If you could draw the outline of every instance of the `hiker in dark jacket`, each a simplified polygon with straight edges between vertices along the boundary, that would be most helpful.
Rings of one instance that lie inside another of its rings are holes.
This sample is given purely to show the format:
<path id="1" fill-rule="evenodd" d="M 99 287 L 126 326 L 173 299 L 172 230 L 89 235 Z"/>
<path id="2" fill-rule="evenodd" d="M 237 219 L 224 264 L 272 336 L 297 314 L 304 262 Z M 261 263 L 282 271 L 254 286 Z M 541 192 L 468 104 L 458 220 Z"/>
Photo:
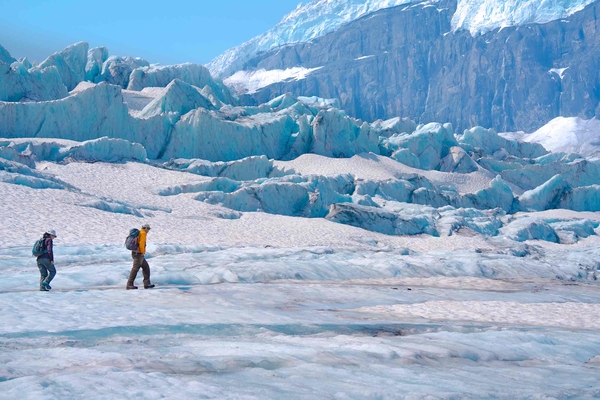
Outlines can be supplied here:
<path id="1" fill-rule="evenodd" d="M 43 254 L 37 257 L 37 263 L 40 273 L 40 291 L 49 291 L 51 288 L 50 283 L 56 275 L 56 270 L 54 265 L 53 246 L 53 239 L 57 238 L 55 230 L 48 230 L 43 236 L 45 250 Z"/>
<path id="2" fill-rule="evenodd" d="M 126 290 L 139 289 L 134 283 L 138 272 L 141 267 L 143 276 L 143 284 L 145 289 L 150 289 L 156 286 L 150 282 L 150 268 L 145 258 L 146 248 L 146 238 L 150 228 L 149 224 L 144 224 L 139 232 L 138 241 L 138 249 L 132 251 L 133 264 L 127 284 Z"/>

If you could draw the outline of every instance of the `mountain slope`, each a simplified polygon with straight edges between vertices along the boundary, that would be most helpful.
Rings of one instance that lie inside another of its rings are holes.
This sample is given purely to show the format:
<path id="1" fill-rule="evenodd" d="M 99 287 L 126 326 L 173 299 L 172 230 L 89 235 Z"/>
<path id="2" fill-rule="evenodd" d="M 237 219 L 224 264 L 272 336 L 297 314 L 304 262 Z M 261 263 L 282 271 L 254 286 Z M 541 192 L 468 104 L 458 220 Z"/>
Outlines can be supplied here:
<path id="1" fill-rule="evenodd" d="M 388 8 L 361 18 L 311 42 L 287 46 L 259 55 L 245 63 L 246 72 L 263 69 L 267 72 L 293 68 L 318 69 L 300 79 L 282 81 L 260 89 L 253 95 L 243 97 L 247 103 L 262 103 L 284 93 L 340 99 L 342 107 L 349 115 L 369 121 L 400 116 L 413 118 L 419 122 L 450 121 L 460 130 L 477 125 L 494 128 L 499 131 L 534 131 L 557 116 L 577 116 L 589 118 L 599 115 L 600 81 L 597 72 L 600 68 L 600 25 L 596 16 L 600 13 L 598 1 L 562 20 L 505 28 L 474 36 L 467 30 L 452 30 L 460 1 L 443 0 L 436 3 Z"/>
<path id="2" fill-rule="evenodd" d="M 220 77 L 226 77 L 243 68 L 245 63 L 261 53 L 286 45 L 297 43 L 305 43 L 329 33 L 337 30 L 342 26 L 379 10 L 415 2 L 410 0 L 314 0 L 306 4 L 301 4 L 274 27 L 265 33 L 256 37 L 241 45 L 228 50 L 213 60 L 207 65 L 213 75 Z M 534 23 L 543 23 L 566 17 L 590 4 L 593 0 L 538 0 L 534 1 L 514 0 L 460 0 L 452 20 L 452 27 L 455 31 L 461 29 L 468 30 L 474 35 L 502 27 Z M 434 4 L 440 0 L 429 0 L 421 4 Z"/>

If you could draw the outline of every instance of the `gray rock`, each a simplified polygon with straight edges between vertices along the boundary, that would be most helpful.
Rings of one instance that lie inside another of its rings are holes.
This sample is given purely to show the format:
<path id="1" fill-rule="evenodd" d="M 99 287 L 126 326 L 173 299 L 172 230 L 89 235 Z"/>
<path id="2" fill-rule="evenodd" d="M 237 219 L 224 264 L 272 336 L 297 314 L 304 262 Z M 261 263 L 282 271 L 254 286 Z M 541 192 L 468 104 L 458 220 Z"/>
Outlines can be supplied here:
<path id="1" fill-rule="evenodd" d="M 243 69 L 283 69 L 301 66 L 308 68 L 323 67 L 301 80 L 276 83 L 241 99 L 247 103 L 263 103 L 283 93 L 340 99 L 343 109 L 351 116 L 369 121 L 400 116 L 412 118 L 419 123 L 448 120 L 460 131 L 477 125 L 502 131 L 533 131 L 558 116 L 600 117 L 600 18 L 600 2 L 595 3 L 563 20 L 548 23 L 506 28 L 475 37 L 465 31 L 451 32 L 451 18 L 456 8 L 456 0 L 444 0 L 435 5 L 389 8 L 357 20 L 332 33 L 307 43 L 286 46 L 260 55 L 244 65 Z M 561 76 L 550 70 L 568 68 Z"/>

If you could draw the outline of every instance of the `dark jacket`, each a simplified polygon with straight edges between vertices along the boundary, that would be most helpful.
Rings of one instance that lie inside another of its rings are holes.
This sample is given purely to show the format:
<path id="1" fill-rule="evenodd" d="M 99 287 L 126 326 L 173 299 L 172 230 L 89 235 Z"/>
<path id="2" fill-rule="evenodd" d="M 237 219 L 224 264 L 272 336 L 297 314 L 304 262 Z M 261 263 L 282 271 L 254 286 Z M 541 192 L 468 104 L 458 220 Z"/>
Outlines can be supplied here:
<path id="1" fill-rule="evenodd" d="M 53 262 L 54 261 L 53 252 L 53 241 L 49 234 L 44 234 L 44 244 L 46 249 L 46 253 L 43 254 L 36 259 L 39 259 L 46 258 Z"/>

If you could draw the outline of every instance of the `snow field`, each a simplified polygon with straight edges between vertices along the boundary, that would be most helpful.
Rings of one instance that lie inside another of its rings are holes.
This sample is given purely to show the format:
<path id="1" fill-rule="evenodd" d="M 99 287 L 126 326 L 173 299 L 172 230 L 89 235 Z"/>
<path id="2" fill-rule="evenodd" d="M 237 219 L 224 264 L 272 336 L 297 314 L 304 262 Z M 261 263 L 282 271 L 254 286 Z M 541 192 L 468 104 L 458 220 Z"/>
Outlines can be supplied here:
<path id="1" fill-rule="evenodd" d="M 230 219 L 233 210 L 195 200 L 198 193 L 173 190 L 227 179 L 219 175 L 268 173 L 270 166 L 261 158 L 232 163 L 173 162 L 168 164 L 121 163 L 37 162 L 35 170 L 11 164 L 11 168 L 61 184 L 64 189 L 40 189 L 0 182 L 2 224 L 0 228 L 0 304 L 0 398 L 117 398 L 125 395 L 143 398 L 333 398 L 411 399 L 442 398 L 590 398 L 600 392 L 594 360 L 600 353 L 597 319 L 600 292 L 594 279 L 598 266 L 597 214 L 558 210 L 508 215 L 487 211 L 453 211 L 374 198 L 387 210 L 431 218 L 440 213 L 439 226 L 451 226 L 458 217 L 472 219 L 472 229 L 459 229 L 450 236 L 390 236 L 318 218 L 302 218 L 256 212 L 240 212 Z M 535 240 L 516 242 L 503 235 L 488 237 L 475 231 L 479 223 L 483 232 L 492 215 L 510 227 L 510 220 L 535 219 L 580 236 L 569 245 Z M 157 290 L 123 290 L 132 260 L 122 244 L 129 229 L 150 222 L 148 259 Z M 33 241 L 50 226 L 60 235 L 55 243 L 57 273 L 51 293 L 37 291 L 39 276 L 30 252 Z M 367 157 L 355 172 L 371 178 L 392 177 L 405 167 L 388 159 Z M 335 177 L 340 164 L 317 156 L 305 156 L 290 163 L 296 169 L 313 168 L 329 165 Z M 462 179 L 464 190 L 477 189 L 477 171 Z M 325 176 L 331 171 L 324 167 L 319 172 Z M 188 171 L 211 173 L 204 177 Z M 283 166 L 275 161 L 273 171 Z"/>

